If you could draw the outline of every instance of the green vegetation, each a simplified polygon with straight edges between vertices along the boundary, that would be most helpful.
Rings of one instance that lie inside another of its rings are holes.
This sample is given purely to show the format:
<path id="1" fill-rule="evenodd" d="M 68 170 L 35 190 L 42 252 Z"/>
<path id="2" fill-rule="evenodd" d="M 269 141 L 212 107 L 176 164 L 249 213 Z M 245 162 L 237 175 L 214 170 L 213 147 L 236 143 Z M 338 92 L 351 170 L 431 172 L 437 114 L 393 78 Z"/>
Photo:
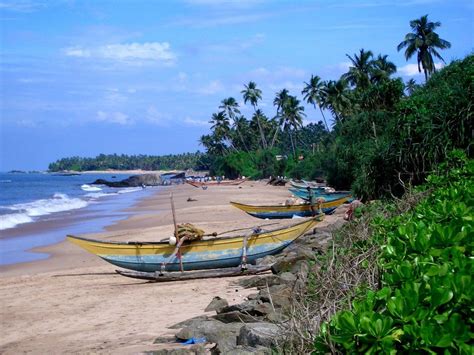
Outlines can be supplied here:
<path id="1" fill-rule="evenodd" d="M 442 40 L 434 30 L 441 24 L 428 21 L 427 15 L 410 22 L 412 30 L 398 46 L 399 50 L 406 47 L 405 55 L 407 59 L 416 53 L 420 72 L 423 67 L 427 82 L 422 86 L 411 79 L 406 84 L 399 78 L 393 78 L 397 67 L 383 54 L 375 55 L 369 50 L 362 49 L 354 55 L 347 55 L 351 63 L 350 69 L 337 80 L 323 81 L 313 74 L 301 93 L 305 101 L 321 111 L 324 122 L 302 127 L 302 120 L 306 114 L 300 100 L 286 89 L 277 92 L 273 101 L 276 111 L 273 118 L 268 118 L 258 105 L 263 93 L 254 82 L 248 83 L 242 93 L 244 101 L 252 106 L 254 113 L 250 120 L 241 115 L 237 100 L 231 97 L 223 100 L 218 113 L 212 114 L 210 134 L 202 136 L 200 141 L 209 154 L 211 171 L 231 177 L 242 175 L 258 178 L 276 174 L 299 178 L 325 177 L 330 185 L 338 189 L 351 189 L 362 200 L 403 195 L 408 185 L 416 186 L 424 182 L 427 175 L 434 171 L 435 167 L 446 159 L 448 153 L 454 149 L 463 149 L 470 155 L 473 128 L 472 101 L 473 93 L 474 57 L 471 55 L 460 61 L 455 61 L 436 73 L 433 57 L 443 60 L 437 50 L 451 47 L 448 41 Z M 330 112 L 334 122 L 331 132 L 324 115 L 325 110 Z M 278 159 L 270 159 L 271 154 L 285 156 L 287 161 L 283 164 Z"/>
<path id="2" fill-rule="evenodd" d="M 430 176 L 427 184 L 421 187 L 428 197 L 421 200 L 414 209 L 399 215 L 395 214 L 390 218 L 375 216 L 370 224 L 371 236 L 362 243 L 357 243 L 344 250 L 346 254 L 365 255 L 370 249 L 376 257 L 377 282 L 367 289 L 367 284 L 361 283 L 353 301 L 333 316 L 330 322 L 323 324 L 314 345 L 314 353 L 340 352 L 389 353 L 402 352 L 451 353 L 472 354 L 473 328 L 472 298 L 474 288 L 472 281 L 473 268 L 474 202 L 474 161 L 468 161 L 459 150 L 451 155 L 449 162 L 440 166 L 438 173 Z M 371 258 L 367 258 L 355 266 L 366 270 Z M 395 210 L 393 206 L 386 206 L 385 210 Z"/>
<path id="3" fill-rule="evenodd" d="M 121 170 L 132 170 L 136 169 L 151 170 L 182 170 L 191 168 L 197 170 L 205 170 L 209 168 L 208 158 L 204 153 L 197 152 L 195 153 L 187 153 L 183 154 L 159 156 L 139 155 L 119 155 L 115 154 L 109 155 L 101 154 L 94 158 L 73 157 L 60 159 L 53 163 L 49 164 L 49 171 L 55 171 L 70 170 L 79 171 L 102 170 L 112 169 Z"/>

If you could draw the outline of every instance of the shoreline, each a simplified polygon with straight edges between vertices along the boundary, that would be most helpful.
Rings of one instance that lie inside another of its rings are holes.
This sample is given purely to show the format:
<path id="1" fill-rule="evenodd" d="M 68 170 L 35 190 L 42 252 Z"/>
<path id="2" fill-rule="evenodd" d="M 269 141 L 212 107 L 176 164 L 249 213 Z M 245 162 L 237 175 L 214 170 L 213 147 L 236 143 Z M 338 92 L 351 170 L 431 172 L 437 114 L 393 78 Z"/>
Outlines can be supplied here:
<path id="1" fill-rule="evenodd" d="M 53 254 L 48 260 L 32 262 L 0 274 L 0 292 L 2 303 L 0 310 L 1 328 L 0 353 L 13 354 L 24 352 L 47 353 L 134 353 L 157 350 L 161 345 L 152 343 L 158 337 L 173 337 L 175 331 L 170 326 L 195 316 L 213 314 L 203 311 L 215 295 L 225 298 L 231 303 L 240 303 L 250 294 L 255 293 L 256 289 L 243 289 L 234 284 L 240 277 L 160 283 L 152 283 L 126 278 L 115 273 L 116 267 L 68 242 L 64 242 L 41 249 Z M 129 209 L 130 217 L 107 227 L 105 232 L 87 235 L 92 238 L 122 241 L 152 241 L 173 235 L 174 227 L 170 204 L 169 192 L 173 192 L 178 223 L 192 223 L 208 232 L 219 232 L 268 224 L 273 221 L 258 220 L 231 206 L 228 201 L 234 200 L 245 203 L 268 203 L 283 202 L 290 195 L 286 188 L 270 186 L 262 182 L 248 181 L 238 186 L 213 186 L 206 190 L 198 189 L 186 184 L 166 188 L 141 200 Z M 328 224 L 337 217 L 330 216 L 322 224 Z M 291 219 L 281 223 L 294 224 Z"/>

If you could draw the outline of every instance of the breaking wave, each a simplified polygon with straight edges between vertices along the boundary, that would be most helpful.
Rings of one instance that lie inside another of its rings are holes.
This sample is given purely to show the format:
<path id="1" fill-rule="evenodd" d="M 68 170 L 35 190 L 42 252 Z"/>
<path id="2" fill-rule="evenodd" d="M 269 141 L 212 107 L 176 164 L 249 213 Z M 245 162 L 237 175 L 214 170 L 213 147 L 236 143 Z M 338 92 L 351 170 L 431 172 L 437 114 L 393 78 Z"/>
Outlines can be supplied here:
<path id="1" fill-rule="evenodd" d="M 0 215 L 0 230 L 12 228 L 20 224 L 29 223 L 34 221 L 34 217 L 38 217 L 50 214 L 52 213 L 78 209 L 86 207 L 88 203 L 82 199 L 76 198 L 71 198 L 65 194 L 55 193 L 52 198 L 46 199 L 42 199 L 27 203 L 22 203 L 2 208 L 9 209 L 11 213 Z"/>

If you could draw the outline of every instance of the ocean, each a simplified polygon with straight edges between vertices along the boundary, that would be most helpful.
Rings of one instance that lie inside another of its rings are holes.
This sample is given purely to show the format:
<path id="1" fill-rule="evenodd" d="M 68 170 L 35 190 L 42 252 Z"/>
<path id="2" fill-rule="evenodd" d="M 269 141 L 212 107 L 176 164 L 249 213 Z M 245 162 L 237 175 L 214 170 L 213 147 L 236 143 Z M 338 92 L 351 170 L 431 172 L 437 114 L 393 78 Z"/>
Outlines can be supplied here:
<path id="1" fill-rule="evenodd" d="M 130 174 L 99 174 L 63 175 L 39 173 L 0 173 L 0 265 L 6 265 L 37 260 L 47 258 L 47 254 L 28 251 L 31 249 L 49 245 L 64 241 L 66 234 L 73 234 L 94 233 L 103 231 L 104 227 L 128 216 L 123 210 L 133 205 L 141 199 L 151 194 L 159 188 L 112 188 L 102 185 L 90 185 L 94 181 L 100 178 L 112 181 L 117 181 L 127 178 Z"/>

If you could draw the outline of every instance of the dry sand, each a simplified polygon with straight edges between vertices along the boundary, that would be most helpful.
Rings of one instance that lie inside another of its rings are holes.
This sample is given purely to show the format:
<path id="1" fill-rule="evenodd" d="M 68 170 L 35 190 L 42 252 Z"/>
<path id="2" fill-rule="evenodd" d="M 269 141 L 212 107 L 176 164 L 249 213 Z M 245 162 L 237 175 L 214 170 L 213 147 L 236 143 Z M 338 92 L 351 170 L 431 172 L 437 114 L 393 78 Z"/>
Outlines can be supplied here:
<path id="1" fill-rule="evenodd" d="M 176 330 L 168 329 L 171 325 L 202 314 L 214 296 L 220 296 L 232 303 L 241 303 L 248 294 L 256 291 L 233 286 L 237 278 L 226 278 L 165 283 L 151 283 L 125 278 L 116 274 L 115 267 L 67 242 L 63 242 L 53 246 L 39 249 L 52 255 L 46 260 L 0 268 L 0 353 L 13 354 L 28 352 L 41 354 L 60 353 L 136 353 L 158 349 L 160 345 L 152 344 L 157 336 L 173 336 Z M 228 204 L 232 200 L 247 203 L 261 204 L 282 202 L 290 196 L 286 188 L 268 186 L 261 182 L 246 182 L 239 186 L 213 186 L 205 190 L 187 185 L 168 187 L 130 209 L 131 217 L 107 228 L 107 232 L 90 236 L 121 241 L 132 240 L 149 241 L 163 239 L 173 233 L 173 222 L 170 207 L 170 192 L 173 192 L 178 222 L 191 222 L 208 232 L 220 232 L 233 229 L 273 223 L 269 221 L 257 220 Z M 328 217 L 322 224 L 331 223 L 332 217 Z M 188 202 L 188 197 L 197 200 Z M 294 222 L 289 219 L 286 224 Z"/>

